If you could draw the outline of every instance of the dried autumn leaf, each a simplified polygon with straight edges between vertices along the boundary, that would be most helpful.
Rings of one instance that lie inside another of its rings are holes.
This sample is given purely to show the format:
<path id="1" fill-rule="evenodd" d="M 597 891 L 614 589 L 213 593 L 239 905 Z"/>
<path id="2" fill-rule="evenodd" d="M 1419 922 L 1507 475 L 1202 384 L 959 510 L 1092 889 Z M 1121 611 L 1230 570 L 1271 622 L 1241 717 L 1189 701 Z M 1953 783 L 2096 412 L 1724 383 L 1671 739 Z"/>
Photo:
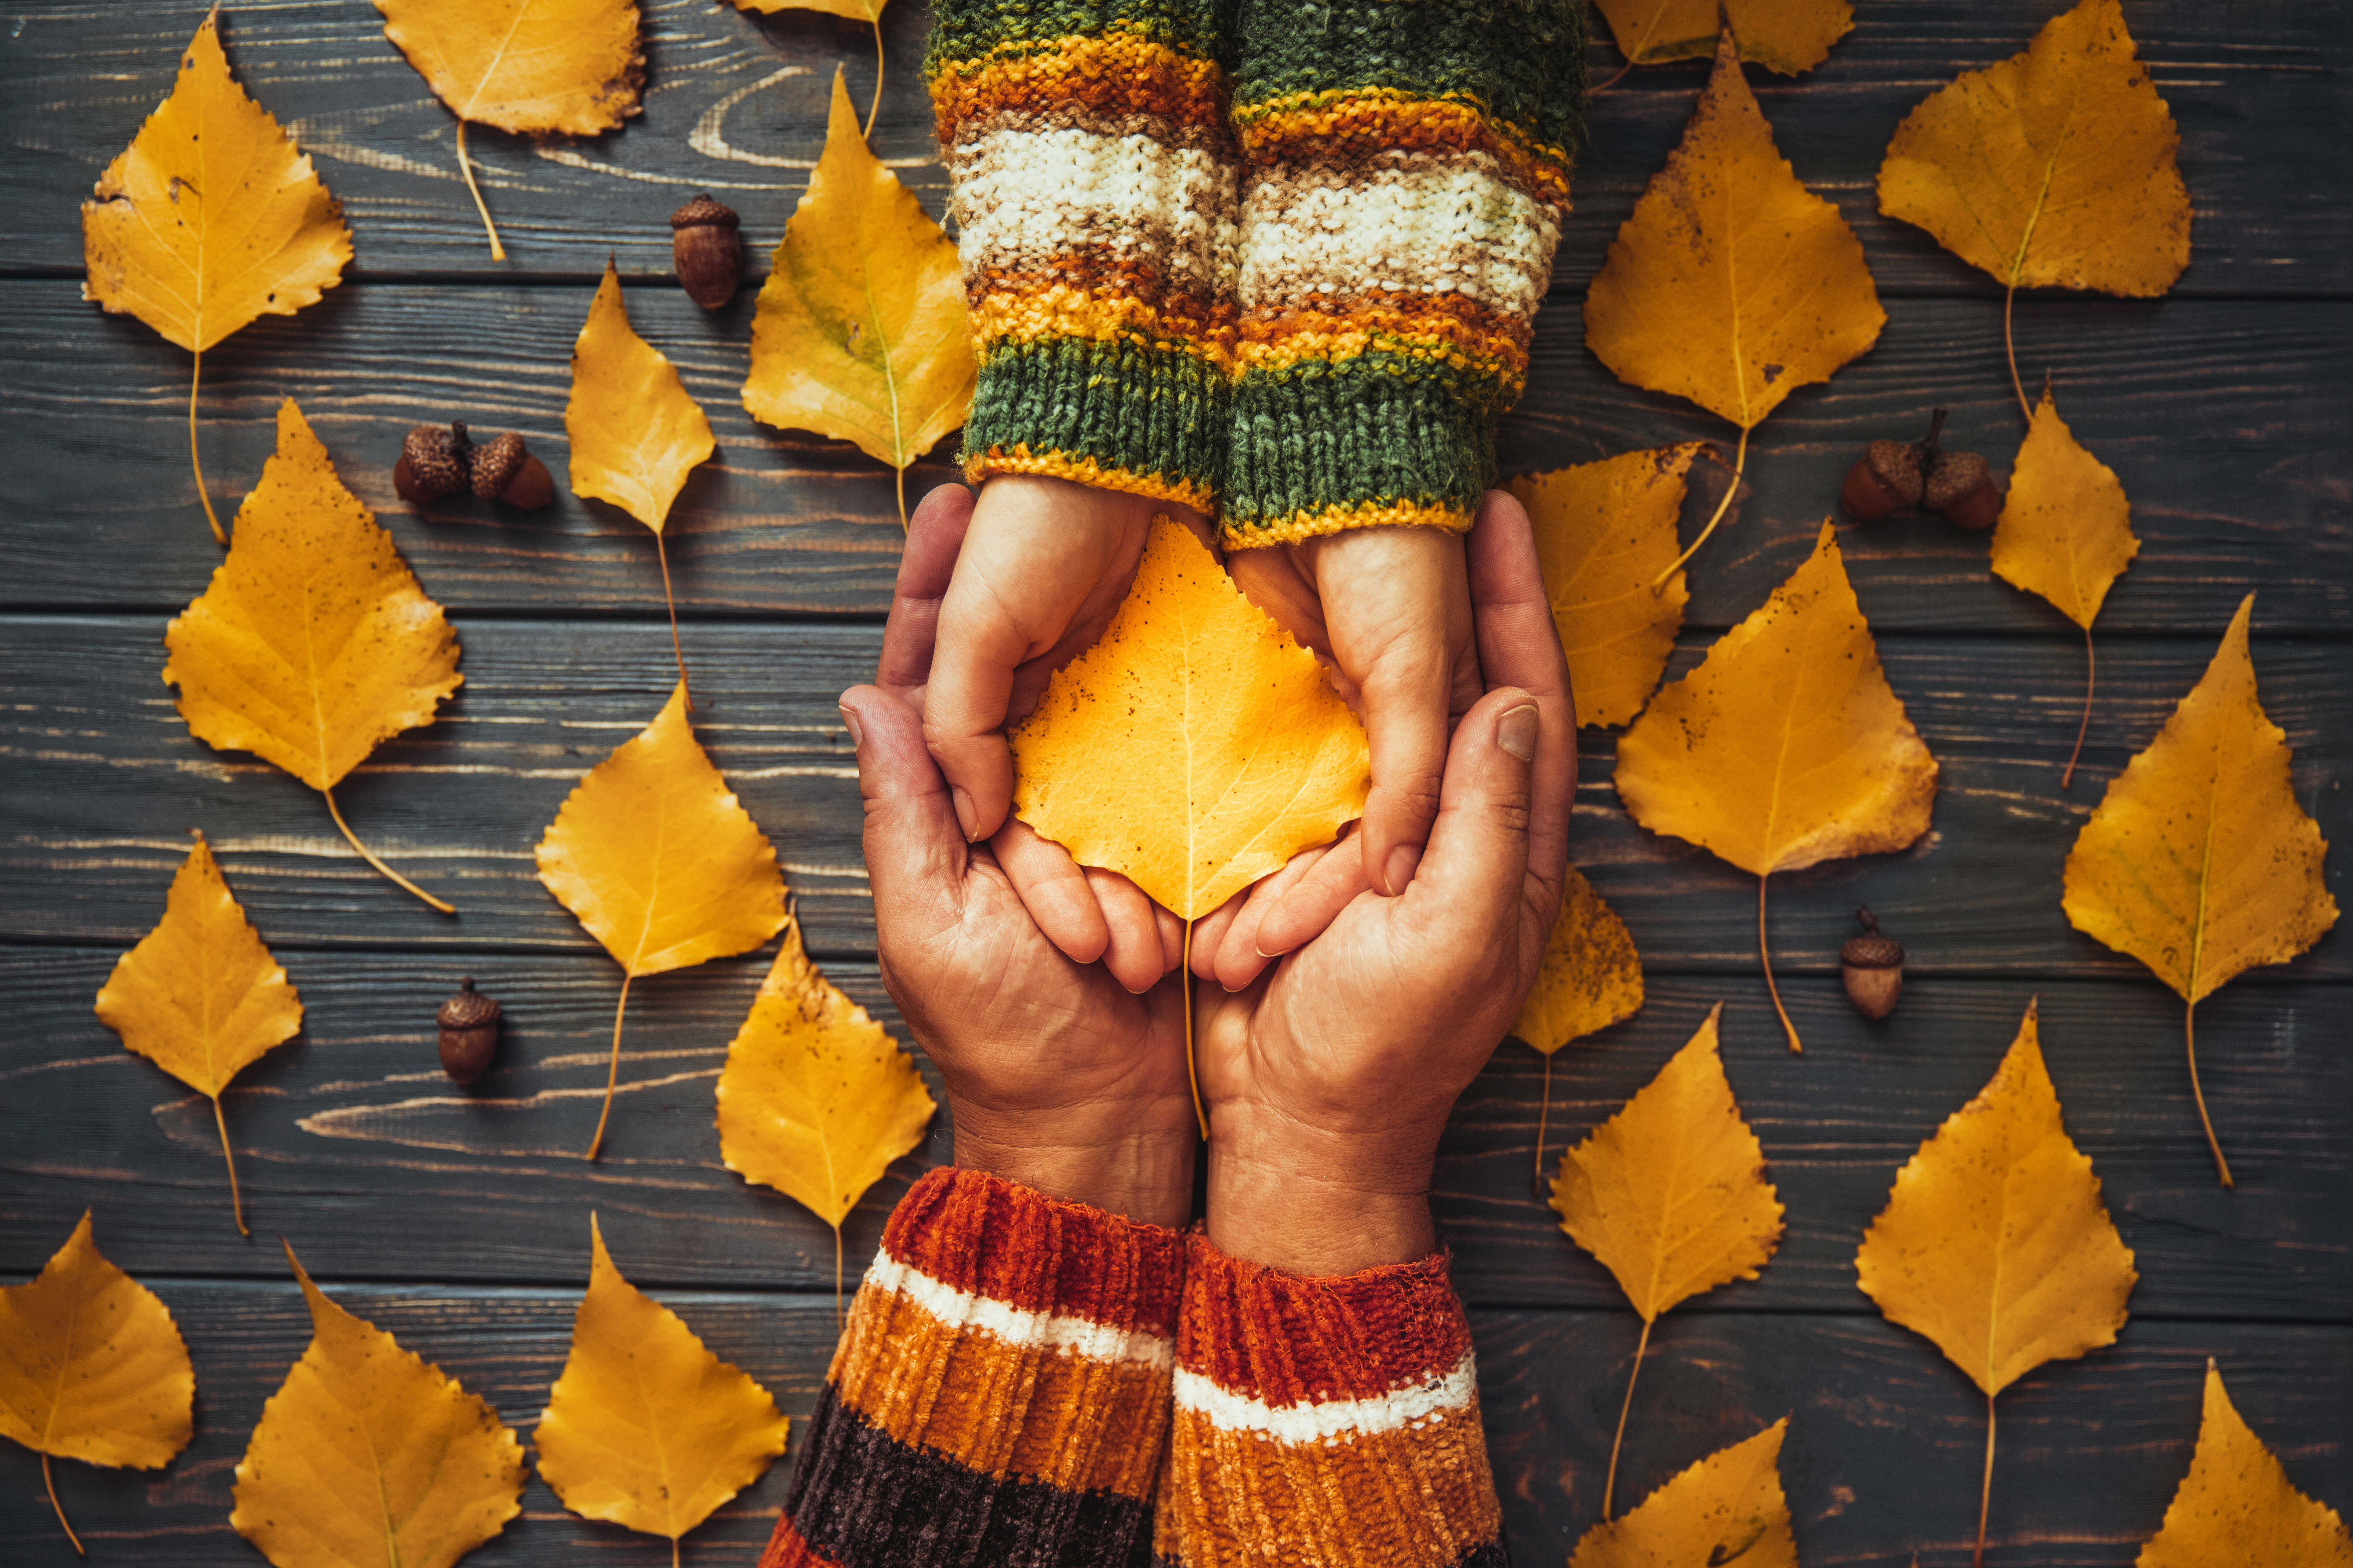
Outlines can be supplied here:
<path id="1" fill-rule="evenodd" d="M 466 127 L 473 121 L 517 133 L 591 135 L 613 129 L 640 112 L 645 68 L 636 0 L 375 0 L 388 37 L 458 119 L 456 145 L 459 167 L 481 216 L 495 261 L 506 255 L 484 204 L 467 153 Z"/>
<path id="2" fill-rule="evenodd" d="M 892 1163 L 921 1143 L 935 1107 L 911 1056 L 808 961 L 797 921 L 788 921 L 779 952 L 729 1050 L 716 1089 L 722 1161 L 741 1176 L 781 1191 L 824 1219 L 835 1233 L 838 1299 L 841 1289 L 841 1226 L 850 1211 Z"/>
<path id="3" fill-rule="evenodd" d="M 1778 1470 L 1778 1454 L 1788 1426 L 1786 1417 L 1757 1436 L 1713 1454 L 1672 1478 L 1621 1520 L 1597 1523 L 1578 1541 L 1568 1568 L 1687 1568 L 1737 1563 L 1740 1568 L 1799 1568 L 1788 1507 Z"/>
<path id="4" fill-rule="evenodd" d="M 1801 1048 L 1774 983 L 1764 922 L 1768 875 L 1844 857 L 1902 849 L 1928 831 L 1938 769 L 1886 680 L 1869 629 L 1843 567 L 1834 529 L 1826 521 L 1812 555 L 1754 613 L 1717 641 L 1697 670 L 1663 689 L 1619 743 L 1615 786 L 1630 814 L 1646 828 L 1683 837 L 1758 877 L 1758 943 L 1772 996 L 1792 1048 Z"/>
<path id="5" fill-rule="evenodd" d="M 693 468 L 712 456 L 716 447 L 710 424 L 670 362 L 634 331 L 628 317 L 616 267 L 611 258 L 574 350 L 572 388 L 565 416 L 572 486 L 576 495 L 614 502 L 649 528 L 655 535 L 682 689 L 687 683 L 667 562 L 664 532 L 668 513 Z"/>
<path id="6" fill-rule="evenodd" d="M 1778 1247 L 1785 1210 L 1765 1175 L 1762 1146 L 1741 1116 L 1722 1065 L 1719 1047 L 1720 1002 L 1688 1043 L 1619 1112 L 1563 1157 L 1551 1198 L 1564 1231 L 1610 1270 L 1643 1322 L 1605 1483 L 1602 1514 L 1609 1518 L 1618 1455 L 1640 1365 L 1656 1320 L 1684 1300 L 1734 1280 L 1757 1279 Z"/>
<path id="7" fill-rule="evenodd" d="M 1720 27 L 1726 26 L 1736 36 L 1739 58 L 1784 75 L 1799 74 L 1822 63 L 1833 44 L 1853 27 L 1852 12 L 1846 0 L 1723 0 L 1720 14 L 1717 0 L 1595 0 L 1612 31 L 1615 43 L 1630 66 L 1709 57 L 1717 47 Z"/>
<path id="8" fill-rule="evenodd" d="M 104 172 L 82 209 L 86 261 L 84 296 L 108 310 L 131 313 L 195 357 L 189 406 L 190 449 L 199 498 L 216 542 L 227 542 L 206 490 L 196 447 L 195 410 L 203 353 L 266 312 L 290 316 L 338 283 L 353 249 L 337 203 L 278 123 L 233 79 L 218 39 L 216 10 L 201 24 L 182 59 L 174 89 Z"/>
<path id="9" fill-rule="evenodd" d="M 1966 72 L 1917 106 L 1897 128 L 1878 175 L 1880 212 L 1925 228 L 1946 247 L 2005 285 L 2004 340 L 2021 414 L 2033 418 L 2018 377 L 2010 309 L 2017 288 L 2052 285 L 2135 297 L 2158 296 L 2169 289 L 2189 262 L 2190 205 L 2176 161 L 2179 133 L 2137 54 L 2117 0 L 2083 0 L 2042 27 L 2027 51 L 1984 69 Z"/>
<path id="10" fill-rule="evenodd" d="M 125 1044 L 211 1100 L 228 1170 L 234 1216 L 241 1234 L 248 1234 L 220 1097 L 237 1072 L 299 1032 L 303 1013 L 299 995 L 230 893 L 205 839 L 200 833 L 168 891 L 166 912 L 154 929 L 119 961 L 96 998 L 96 1014 Z"/>
<path id="11" fill-rule="evenodd" d="M 1733 479 L 1714 517 L 1676 564 L 1704 544 L 1738 490 L 1749 435 L 1794 389 L 1824 380 L 1873 344 L 1885 321 L 1860 243 L 1834 205 L 1809 192 L 1774 145 L 1771 131 L 1744 78 L 1728 27 L 1718 41 L 1715 67 L 1682 141 L 1621 228 L 1588 291 L 1584 310 L 1587 344 L 1622 381 L 1684 397 L 1732 422 L 1741 432 Z"/>
<path id="12" fill-rule="evenodd" d="M 2251 1431 L 2230 1400 L 2215 1363 L 2210 1357 L 2204 1387 L 2202 1420 L 2191 1464 L 2167 1510 L 2161 1528 L 2137 1556 L 2136 1568 L 2234 1568 L 2242 1563 L 2275 1564 L 2280 1568 L 2353 1568 L 2353 1537 L 2336 1510 L 2295 1489 L 2275 1455 Z"/>
<path id="13" fill-rule="evenodd" d="M 1536 1187 L 1541 1196 L 1553 1055 L 1567 1044 L 1630 1016 L 1643 1005 L 1644 985 L 1639 953 L 1624 923 L 1576 867 L 1564 867 L 1563 901 L 1541 958 L 1539 974 L 1510 1031 L 1540 1053 L 1545 1062 L 1535 1154 Z"/>
<path id="14" fill-rule="evenodd" d="M 301 1268 L 290 1245 L 286 1250 L 311 1311 L 314 1338 L 268 1403 L 236 1472 L 231 1525 L 279 1568 L 332 1568 L 386 1563 L 403 1568 L 447 1568 L 502 1530 L 519 1513 L 524 1464 L 521 1444 L 491 1406 L 379 1330 L 326 1298 Z"/>
<path id="15" fill-rule="evenodd" d="M 1194 920 L 1360 816 L 1369 787 L 1369 747 L 1362 726 L 1327 683 L 1316 660 L 1238 591 L 1210 552 L 1185 528 L 1163 517 L 1155 519 L 1131 591 L 1097 644 L 1054 676 L 1034 713 L 1012 732 L 1016 813 L 1040 834 L 1063 845 L 1079 863 L 1119 871 L 1181 920 Z"/>
<path id="16" fill-rule="evenodd" d="M 2286 962 L 2305 951 L 2336 923 L 2339 911 L 2323 876 L 2327 844 L 2295 798 L 2284 732 L 2263 713 L 2249 649 L 2253 594 L 2243 598 L 2206 673 L 2178 707 L 2157 739 L 2115 780 L 2076 840 L 2065 865 L 2063 906 L 2072 924 L 2112 949 L 2138 959 L 2185 999 L 2185 1037 L 2193 1094 L 2223 1185 L 2233 1184 L 2203 1100 L 2195 1055 L 2194 1014 L 2198 1003 L 2250 967 Z"/>
<path id="17" fill-rule="evenodd" d="M 565 802 L 536 848 L 540 880 L 622 966 L 625 977 L 617 1008 L 608 1082 L 597 1127 L 585 1158 L 596 1158 L 617 1085 L 622 1023 L 631 981 L 757 948 L 786 924 L 785 885 L 774 849 L 696 741 L 687 720 L 685 688 L 681 682 L 654 721 L 587 773 Z"/>
<path id="18" fill-rule="evenodd" d="M 534 1436 L 541 1476 L 574 1513 L 670 1540 L 675 1562 L 679 1539 L 762 1475 L 786 1447 L 788 1424 L 766 1390 L 746 1373 L 715 1356 L 676 1314 L 633 1287 L 614 1266 L 593 1214 L 591 1278 L 576 1314 L 568 1358 Z"/>
<path id="19" fill-rule="evenodd" d="M 322 793 L 337 826 L 356 851 L 382 874 L 444 914 L 456 911 L 390 868 L 358 840 L 342 816 L 332 790 L 385 739 L 433 721 L 438 704 L 460 686 L 458 642 L 438 605 L 428 597 L 371 510 L 342 483 L 326 451 L 290 397 L 279 410 L 277 450 L 238 511 L 236 542 L 206 591 L 167 626 L 164 682 L 180 688 L 177 707 L 195 736 L 216 749 L 251 751 Z"/>
<path id="20" fill-rule="evenodd" d="M 53 1456 L 111 1468 L 157 1468 L 170 1462 L 193 1437 L 194 1370 L 184 1341 L 164 1302 L 103 1257 L 94 1245 L 90 1214 L 87 1210 L 72 1234 L 32 1282 L 0 1289 L 0 1434 L 40 1454 L 45 1487 L 69 1541 L 83 1552 L 57 1496 L 49 1461 Z"/>
<path id="21" fill-rule="evenodd" d="M 903 470 L 966 417 L 976 378 L 956 248 L 864 142 L 839 69 L 836 71 L 827 142 L 806 193 L 789 221 L 757 301 L 744 405 L 767 424 L 847 440 L 899 471 L 901 521 L 905 523 Z"/>
<path id="22" fill-rule="evenodd" d="M 1685 475 L 1702 443 L 1685 443 L 1514 479 L 1509 488 L 1528 511 L 1555 621 L 1568 661 L 1580 725 L 1619 725 L 1632 721 L 1659 682 L 1683 621 L 1689 591 L 1676 563 L 1678 521 L 1686 489 Z"/>
<path id="23" fill-rule="evenodd" d="M 2040 1047 L 2036 1005 L 2030 1002 L 2019 1033 L 1987 1088 L 1944 1123 L 1899 1172 L 1887 1205 L 1870 1226 L 1855 1258 L 1860 1286 L 1889 1321 L 1926 1336 L 1987 1394 L 1989 1433 L 1977 1551 L 1982 1555 L 1992 1475 L 1994 1398 L 2019 1377 L 2054 1359 L 2072 1359 L 2115 1342 L 2138 1276 L 2103 1202 L 2091 1163 L 2068 1139 Z"/>

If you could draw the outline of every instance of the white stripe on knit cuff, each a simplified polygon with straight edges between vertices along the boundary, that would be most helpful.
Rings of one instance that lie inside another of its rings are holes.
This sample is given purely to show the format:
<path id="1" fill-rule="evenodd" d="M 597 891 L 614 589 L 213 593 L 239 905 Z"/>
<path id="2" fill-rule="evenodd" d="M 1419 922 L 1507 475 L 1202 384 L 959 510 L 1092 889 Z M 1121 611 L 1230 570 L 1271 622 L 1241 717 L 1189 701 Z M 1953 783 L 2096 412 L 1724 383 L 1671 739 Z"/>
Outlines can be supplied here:
<path id="1" fill-rule="evenodd" d="M 1105 136 L 1073 128 L 1038 132 L 1000 129 L 952 151 L 949 156 L 961 258 L 970 276 L 976 268 L 1014 268 L 1037 265 L 1084 246 L 1107 246 L 1150 261 L 1194 288 L 1216 290 L 1230 285 L 1235 247 L 1236 169 L 1231 163 L 1198 149 L 1170 148 L 1146 135 Z"/>
<path id="2" fill-rule="evenodd" d="M 1464 160 L 1409 163 L 1353 185 L 1280 182 L 1255 185 L 1243 196 L 1238 296 L 1245 310 L 1291 302 L 1308 293 L 1345 298 L 1372 289 L 1424 293 L 1460 292 L 1493 310 L 1532 317 L 1544 294 L 1559 231 L 1556 211 Z"/>
<path id="3" fill-rule="evenodd" d="M 948 1285 L 883 1251 L 867 1271 L 864 1282 L 881 1291 L 901 1296 L 950 1328 L 981 1330 L 1011 1347 L 1043 1349 L 1113 1363 L 1133 1363 L 1161 1371 L 1174 1364 L 1171 1341 L 1143 1330 L 1122 1330 L 1080 1317 L 1036 1312 Z"/>
<path id="4" fill-rule="evenodd" d="M 1475 1367 L 1473 1355 L 1468 1352 L 1454 1368 L 1419 1384 L 1370 1398 L 1308 1402 L 1275 1406 L 1219 1386 L 1206 1374 L 1179 1367 L 1173 1377 L 1176 1407 L 1199 1414 L 1218 1429 L 1261 1433 L 1293 1445 L 1330 1442 L 1342 1436 L 1384 1433 L 1419 1425 L 1431 1417 L 1469 1408 L 1475 1396 Z"/>

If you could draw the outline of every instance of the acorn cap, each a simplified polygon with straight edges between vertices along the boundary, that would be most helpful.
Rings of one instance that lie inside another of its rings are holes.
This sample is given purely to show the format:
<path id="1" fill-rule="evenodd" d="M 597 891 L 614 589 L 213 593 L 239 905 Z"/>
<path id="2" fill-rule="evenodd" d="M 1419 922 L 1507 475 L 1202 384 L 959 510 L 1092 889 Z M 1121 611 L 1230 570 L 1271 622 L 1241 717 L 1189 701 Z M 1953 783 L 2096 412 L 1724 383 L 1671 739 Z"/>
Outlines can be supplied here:
<path id="1" fill-rule="evenodd" d="M 514 432 L 507 432 L 474 450 L 471 461 L 471 490 L 476 497 L 485 500 L 497 499 L 524 461 L 526 451 L 521 437 Z"/>
<path id="2" fill-rule="evenodd" d="M 1873 474 L 1905 507 L 1919 506 L 1924 491 L 1923 464 L 1918 444 L 1881 438 L 1869 444 L 1865 458 Z"/>
<path id="3" fill-rule="evenodd" d="M 461 979 L 459 991 L 440 1005 L 436 1017 L 439 1027 L 454 1029 L 476 1028 L 498 1021 L 502 1011 L 497 1000 L 475 991 L 473 979 L 470 976 Z"/>
<path id="4" fill-rule="evenodd" d="M 1856 936 L 1846 941 L 1841 951 L 1841 960 L 1844 966 L 1860 969 L 1884 969 L 1900 968 L 1905 960 L 1902 943 L 1883 934 L 1873 932 Z"/>
<path id="5" fill-rule="evenodd" d="M 1981 454 L 1965 451 L 1940 451 L 1926 479 L 1924 489 L 1926 505 L 1941 510 L 1961 500 L 1991 483 L 1990 468 Z"/>
<path id="6" fill-rule="evenodd" d="M 422 424 L 412 428 L 404 439 L 402 456 L 396 471 L 396 486 L 404 500 L 418 504 L 467 489 L 470 482 L 469 458 L 471 447 L 462 422 L 447 426 Z"/>
<path id="7" fill-rule="evenodd" d="M 733 230 L 740 225 L 740 218 L 734 211 L 703 193 L 695 196 L 681 205 L 671 215 L 670 222 L 674 230 L 717 224 Z"/>

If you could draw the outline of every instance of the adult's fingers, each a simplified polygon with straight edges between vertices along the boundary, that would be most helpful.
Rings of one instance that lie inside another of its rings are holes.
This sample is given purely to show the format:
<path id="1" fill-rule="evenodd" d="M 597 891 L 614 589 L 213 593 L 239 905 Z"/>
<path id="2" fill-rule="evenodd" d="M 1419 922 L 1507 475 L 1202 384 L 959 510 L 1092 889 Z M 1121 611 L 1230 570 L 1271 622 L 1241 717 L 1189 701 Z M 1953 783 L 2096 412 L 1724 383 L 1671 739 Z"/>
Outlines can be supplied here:
<path id="1" fill-rule="evenodd" d="M 893 920 L 929 903 L 958 884 L 968 864 L 965 841 L 955 817 L 944 781 L 924 743 L 916 714 L 902 701 L 875 686 L 860 686 L 842 693 L 839 708 L 856 745 L 864 816 L 864 851 L 880 926 L 887 931 Z"/>
<path id="2" fill-rule="evenodd" d="M 1409 904 L 1423 912 L 1423 921 L 1465 951 L 1483 952 L 1516 928 L 1529 868 L 1532 775 L 1546 727 L 1541 706 L 1530 692 L 1506 685 L 1483 697 L 1457 728 L 1446 771 L 1443 804 Z"/>
<path id="3" fill-rule="evenodd" d="M 1062 846 L 1040 836 L 1017 817 L 1009 817 L 989 842 L 998 864 L 1040 931 L 1073 963 L 1089 963 L 1103 956 L 1110 942 L 1110 931 L 1094 889 Z"/>
<path id="4" fill-rule="evenodd" d="M 910 520 L 874 684 L 893 695 L 917 702 L 930 675 L 940 604 L 947 590 L 973 510 L 973 494 L 960 484 L 935 487 L 922 499 Z"/>
<path id="5" fill-rule="evenodd" d="M 1531 778 L 1530 868 L 1548 888 L 1556 888 L 1567 858 L 1567 837 L 1577 783 L 1576 714 L 1569 677 L 1525 511 L 1509 493 L 1494 489 L 1486 493 L 1469 540 L 1468 564 L 1480 658 L 1487 680 L 1524 689 L 1538 705 L 1543 721 Z"/>

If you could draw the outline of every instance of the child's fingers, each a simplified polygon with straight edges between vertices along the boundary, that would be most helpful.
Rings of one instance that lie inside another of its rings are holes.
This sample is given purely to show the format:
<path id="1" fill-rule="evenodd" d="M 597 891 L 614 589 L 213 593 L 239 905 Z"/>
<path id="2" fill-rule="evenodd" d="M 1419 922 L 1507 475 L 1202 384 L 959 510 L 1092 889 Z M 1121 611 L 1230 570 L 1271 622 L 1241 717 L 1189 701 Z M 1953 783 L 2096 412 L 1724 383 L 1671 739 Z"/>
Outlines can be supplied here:
<path id="1" fill-rule="evenodd" d="M 1041 837 L 1018 818 L 1009 818 L 989 842 L 999 865 L 1041 933 L 1072 962 L 1089 963 L 1103 956 L 1112 937 L 1094 889 L 1061 845 Z"/>
<path id="2" fill-rule="evenodd" d="M 875 680 L 883 689 L 903 698 L 925 687 L 933 660 L 938 615 L 973 509 L 973 494 L 959 484 L 938 486 L 924 496 L 911 517 Z"/>
<path id="3" fill-rule="evenodd" d="M 1126 990 L 1141 995 L 1160 981 L 1167 970 L 1153 901 L 1123 875 L 1096 868 L 1082 868 L 1082 874 L 1097 897 L 1110 936 L 1103 959 L 1104 965 Z"/>
<path id="4" fill-rule="evenodd" d="M 1250 956 L 1257 960 L 1256 966 L 1244 963 L 1221 970 L 1220 978 L 1233 989 L 1249 983 L 1265 964 L 1320 936 L 1356 897 L 1371 889 L 1363 855 L 1345 852 L 1326 855 L 1295 883 L 1269 900 L 1250 935 Z"/>

